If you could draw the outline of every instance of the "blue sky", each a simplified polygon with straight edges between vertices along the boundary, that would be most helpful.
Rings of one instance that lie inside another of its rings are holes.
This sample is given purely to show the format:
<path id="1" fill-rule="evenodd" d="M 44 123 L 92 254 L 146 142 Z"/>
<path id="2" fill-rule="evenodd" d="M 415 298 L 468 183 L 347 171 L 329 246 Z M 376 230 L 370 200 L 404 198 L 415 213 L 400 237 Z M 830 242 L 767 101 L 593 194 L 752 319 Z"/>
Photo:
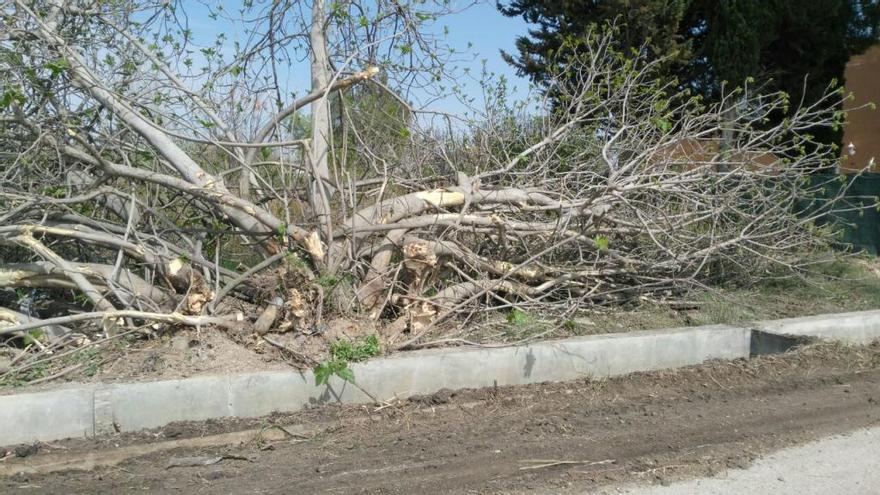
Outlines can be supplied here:
<path id="1" fill-rule="evenodd" d="M 449 40 L 457 49 L 466 50 L 469 42 L 472 43 L 470 50 L 476 57 L 473 63 L 469 64 L 472 72 L 477 74 L 481 67 L 482 60 L 485 60 L 487 70 L 507 79 L 516 96 L 524 97 L 528 89 L 528 81 L 524 78 L 517 76 L 514 69 L 501 58 L 500 50 L 515 53 L 515 37 L 526 34 L 528 26 L 522 18 L 507 18 L 496 9 L 494 1 L 477 4 L 464 11 L 445 18 L 443 23 L 449 26 Z M 477 94 L 481 90 L 475 81 L 463 82 L 469 93 Z M 463 109 L 458 103 L 446 100 L 444 110 L 456 112 Z"/>
<path id="2" fill-rule="evenodd" d="M 487 70 L 498 77 L 505 76 L 515 97 L 524 97 L 528 90 L 528 81 L 516 75 L 515 70 L 501 59 L 500 50 L 513 52 L 516 37 L 526 33 L 528 26 L 521 18 L 509 18 L 500 14 L 495 6 L 495 0 L 483 1 L 460 12 L 444 17 L 436 22 L 436 32 L 441 33 L 444 26 L 448 26 L 448 43 L 455 48 L 457 53 L 467 52 L 470 56 L 461 58 L 468 61 L 456 64 L 461 69 L 468 67 L 473 75 L 479 75 L 484 62 Z M 208 10 L 202 2 L 197 0 L 183 0 L 183 4 L 188 15 L 191 28 L 197 43 L 209 44 L 222 30 L 230 42 L 243 35 L 241 27 L 222 20 L 215 21 L 208 18 Z M 309 80 L 307 72 L 299 69 L 291 71 L 285 84 L 289 86 L 289 90 L 301 94 L 308 84 Z M 460 114 L 467 108 L 451 96 L 430 104 L 431 109 Z M 481 94 L 479 83 L 472 77 L 463 76 L 455 80 L 470 95 L 477 96 Z M 240 2 L 221 2 L 206 0 L 212 6 L 222 3 L 228 12 L 235 12 Z M 471 3 L 466 0 L 452 0 L 456 10 Z"/>

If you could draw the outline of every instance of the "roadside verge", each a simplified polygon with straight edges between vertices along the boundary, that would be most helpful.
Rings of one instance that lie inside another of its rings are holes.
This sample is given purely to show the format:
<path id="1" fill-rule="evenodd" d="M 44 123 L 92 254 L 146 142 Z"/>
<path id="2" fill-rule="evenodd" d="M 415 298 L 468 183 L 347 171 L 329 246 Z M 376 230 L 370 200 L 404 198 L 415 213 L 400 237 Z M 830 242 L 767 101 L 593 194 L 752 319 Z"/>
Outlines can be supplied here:
<path id="1" fill-rule="evenodd" d="M 372 402 L 371 396 L 381 400 L 433 393 L 441 389 L 474 388 L 571 380 L 587 377 L 596 378 L 693 365 L 715 359 L 729 360 L 783 351 L 807 339 L 826 338 L 851 343 L 866 343 L 880 336 L 880 311 L 863 312 L 759 322 L 749 326 L 717 325 L 589 336 L 509 347 L 437 349 L 411 352 L 352 365 L 357 387 L 333 377 L 327 385 L 316 386 L 312 372 L 262 372 L 194 377 L 185 379 L 132 383 L 68 385 L 54 390 L 0 396 L 0 445 L 111 434 L 159 427 L 175 421 L 195 421 L 227 417 L 257 417 L 276 412 L 293 412 L 314 404 Z M 775 342 L 771 345 L 759 345 L 755 342 Z"/>

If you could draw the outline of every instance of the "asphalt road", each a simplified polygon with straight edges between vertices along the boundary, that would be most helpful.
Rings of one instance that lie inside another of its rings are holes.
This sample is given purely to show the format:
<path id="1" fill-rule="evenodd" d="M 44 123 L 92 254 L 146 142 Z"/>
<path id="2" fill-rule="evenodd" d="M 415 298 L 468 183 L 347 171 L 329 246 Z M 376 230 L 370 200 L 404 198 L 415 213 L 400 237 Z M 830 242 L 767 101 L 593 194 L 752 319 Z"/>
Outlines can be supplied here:
<path id="1" fill-rule="evenodd" d="M 823 495 L 827 494 L 868 495 L 880 494 L 880 428 L 861 429 L 848 435 L 836 436 L 780 451 L 760 459 L 746 470 L 730 470 L 718 477 L 699 479 L 676 483 L 666 486 L 643 486 L 609 487 L 599 492 L 605 495 L 684 495 L 688 494 L 711 495 L 767 494 L 782 495 Z"/>

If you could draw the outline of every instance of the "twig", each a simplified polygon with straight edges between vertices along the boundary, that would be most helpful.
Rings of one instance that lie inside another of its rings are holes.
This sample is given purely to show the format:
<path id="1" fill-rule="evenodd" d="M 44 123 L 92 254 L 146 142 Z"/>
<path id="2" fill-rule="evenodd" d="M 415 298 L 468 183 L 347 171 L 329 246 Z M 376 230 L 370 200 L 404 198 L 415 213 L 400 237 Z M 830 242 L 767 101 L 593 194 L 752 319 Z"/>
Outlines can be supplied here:
<path id="1" fill-rule="evenodd" d="M 519 462 L 524 463 L 529 463 L 534 465 L 528 466 L 523 466 L 518 469 L 523 470 L 539 469 L 562 465 L 578 465 L 585 466 L 602 465 L 614 463 L 615 459 L 608 459 L 600 461 L 578 461 L 556 460 L 550 460 L 532 459 L 530 460 L 524 460 Z"/>
<path id="2" fill-rule="evenodd" d="M 68 367 L 54 374 L 27 382 L 27 385 L 34 385 L 50 381 L 68 374 L 74 371 L 78 370 L 83 367 L 87 363 L 78 363 L 78 364 Z"/>
<path id="3" fill-rule="evenodd" d="M 28 385 L 33 385 L 50 381 L 61 377 L 78 370 L 88 364 L 84 362 L 85 363 L 79 363 L 64 369 L 52 375 L 34 380 L 26 383 Z M 113 359 L 112 357 L 108 357 L 99 361 L 94 365 L 97 367 L 99 367 Z"/>
<path id="4" fill-rule="evenodd" d="M 282 259 L 288 254 L 286 251 L 282 251 L 264 260 L 241 274 L 233 280 L 228 283 L 219 291 L 211 302 L 209 307 L 211 312 L 215 310 L 216 306 L 227 294 L 254 274 L 270 266 L 274 263 Z"/>
<path id="5" fill-rule="evenodd" d="M 8 372 L 1 375 L 0 376 L 5 376 L 14 373 L 19 373 L 38 364 L 49 362 L 80 351 L 89 347 L 94 347 L 119 338 L 129 335 L 138 331 L 138 329 L 132 329 L 125 332 L 122 332 L 75 348 L 58 354 L 53 354 L 48 357 L 39 359 L 40 354 L 33 355 L 31 358 L 37 358 L 36 360 L 25 363 L 16 368 L 11 368 Z"/>
<path id="6" fill-rule="evenodd" d="M 317 361 L 310 357 L 285 345 L 268 335 L 263 335 L 262 339 L 273 346 L 289 354 L 306 366 L 313 367 L 317 365 Z"/>

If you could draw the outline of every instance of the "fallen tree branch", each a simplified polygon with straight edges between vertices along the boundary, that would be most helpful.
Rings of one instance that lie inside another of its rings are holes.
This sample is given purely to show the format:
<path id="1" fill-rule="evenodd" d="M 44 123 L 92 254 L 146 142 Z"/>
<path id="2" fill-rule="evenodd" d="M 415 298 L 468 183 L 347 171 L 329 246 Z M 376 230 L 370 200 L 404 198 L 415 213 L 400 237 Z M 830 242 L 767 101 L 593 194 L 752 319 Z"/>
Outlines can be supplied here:
<path id="1" fill-rule="evenodd" d="M 239 314 L 228 318 L 186 315 L 178 313 L 156 313 L 131 310 L 115 310 L 111 311 L 104 311 L 81 313 L 35 321 L 0 327 L 0 336 L 42 327 L 48 325 L 61 325 L 90 320 L 107 320 L 111 321 L 122 318 L 140 319 L 157 322 L 172 324 L 178 324 L 197 327 L 213 325 L 234 329 L 242 326 L 243 315 Z"/>
<path id="2" fill-rule="evenodd" d="M 21 245 L 30 249 L 37 254 L 53 264 L 67 277 L 89 298 L 96 308 L 103 311 L 111 311 L 116 309 L 87 279 L 84 275 L 80 272 L 70 263 L 59 256 L 53 251 L 34 238 L 30 233 L 25 233 L 12 239 Z"/>
<path id="3" fill-rule="evenodd" d="M 10 325 L 23 324 L 32 322 L 41 324 L 38 328 L 44 329 L 49 337 L 51 341 L 55 342 L 63 338 L 73 332 L 71 328 L 60 325 L 54 325 L 48 324 L 43 320 L 0 306 L 0 329 Z"/>

